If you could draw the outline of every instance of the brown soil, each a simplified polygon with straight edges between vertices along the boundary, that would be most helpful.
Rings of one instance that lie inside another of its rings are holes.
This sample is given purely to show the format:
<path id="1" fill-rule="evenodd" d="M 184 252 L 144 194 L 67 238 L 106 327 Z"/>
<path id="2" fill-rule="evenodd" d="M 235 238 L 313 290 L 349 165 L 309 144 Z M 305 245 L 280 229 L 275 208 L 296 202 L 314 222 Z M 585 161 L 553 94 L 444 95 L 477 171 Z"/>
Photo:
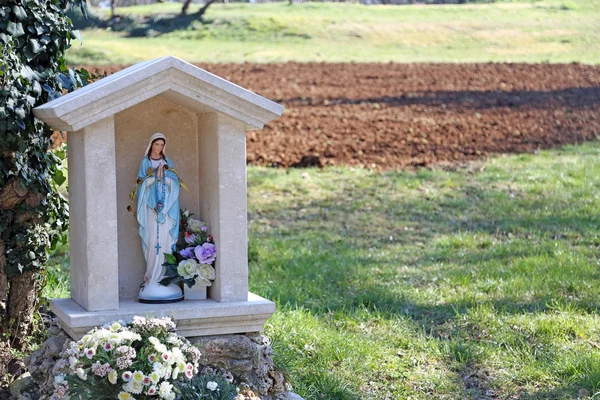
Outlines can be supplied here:
<path id="1" fill-rule="evenodd" d="M 288 167 L 295 164 L 314 165 L 357 165 L 388 169 L 470 161 L 495 153 L 522 153 L 595 139 L 600 133 L 600 66 L 579 65 L 521 64 L 317 64 L 288 63 L 284 64 L 198 64 L 203 68 L 286 106 L 285 114 L 261 130 L 247 133 L 247 164 Z M 123 68 L 114 66 L 107 70 L 111 73 Z"/>

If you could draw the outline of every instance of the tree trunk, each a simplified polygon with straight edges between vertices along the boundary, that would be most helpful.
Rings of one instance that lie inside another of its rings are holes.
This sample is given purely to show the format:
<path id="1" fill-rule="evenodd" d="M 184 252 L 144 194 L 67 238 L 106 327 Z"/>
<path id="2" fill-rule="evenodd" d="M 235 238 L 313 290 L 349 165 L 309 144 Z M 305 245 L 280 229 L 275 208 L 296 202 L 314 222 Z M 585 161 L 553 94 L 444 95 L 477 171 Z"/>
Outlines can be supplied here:
<path id="1" fill-rule="evenodd" d="M 204 5 L 196 14 L 196 15 L 200 20 L 206 11 L 208 7 L 216 1 L 217 0 L 207 0 Z"/>
<path id="2" fill-rule="evenodd" d="M 0 236 L 0 313 L 1 317 L 0 332 L 10 335 L 9 339 L 12 347 L 20 348 L 25 342 L 32 329 L 33 318 L 37 301 L 37 286 L 35 277 L 36 271 L 26 271 L 9 278 L 5 270 L 7 262 L 6 253 L 6 244 Z M 38 207 L 45 195 L 32 191 L 19 180 L 13 178 L 8 181 L 0 191 L 0 210 L 14 209 L 22 202 L 33 208 Z M 13 221 L 21 225 L 36 223 L 37 217 L 35 213 L 19 213 Z"/>
<path id="3" fill-rule="evenodd" d="M 12 178 L 8 180 L 8 181 L 0 191 L 0 209 L 12 209 L 22 202 L 29 192 L 29 188 L 21 183 L 19 179 Z"/>
<path id="4" fill-rule="evenodd" d="M 110 4 L 111 14 L 110 18 L 111 20 L 115 18 L 116 16 L 116 1 L 118 0 L 110 0 Z"/>
<path id="5" fill-rule="evenodd" d="M 185 0 L 185 3 L 184 1 L 183 6 L 181 12 L 181 16 L 186 16 L 190 5 L 192 0 Z"/>
<path id="6" fill-rule="evenodd" d="M 31 332 L 34 312 L 37 301 L 37 292 L 35 275 L 35 271 L 27 271 L 13 277 L 10 284 L 10 288 L 7 305 L 7 315 L 8 331 L 10 335 L 11 346 L 20 348 Z"/>
<path id="7" fill-rule="evenodd" d="M 6 312 L 6 301 L 8 297 L 8 288 L 9 290 L 8 282 L 8 278 L 6 273 L 4 269 L 6 264 L 5 246 L 4 241 L 0 237 L 0 320 L 3 320 Z"/>

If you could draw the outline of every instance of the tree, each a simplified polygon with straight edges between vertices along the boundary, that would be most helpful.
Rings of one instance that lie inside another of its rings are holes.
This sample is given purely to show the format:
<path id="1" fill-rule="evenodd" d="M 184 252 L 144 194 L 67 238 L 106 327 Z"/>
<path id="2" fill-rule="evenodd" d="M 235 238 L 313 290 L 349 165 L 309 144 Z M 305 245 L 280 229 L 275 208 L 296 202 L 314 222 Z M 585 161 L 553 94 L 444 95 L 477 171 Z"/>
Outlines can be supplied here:
<path id="1" fill-rule="evenodd" d="M 60 240 L 65 241 L 68 221 L 68 207 L 66 201 L 57 190 L 57 185 L 66 180 L 60 169 L 60 159 L 50 150 L 52 130 L 33 115 L 33 108 L 59 96 L 64 91 L 71 91 L 83 85 L 88 77 L 86 71 L 69 70 L 65 65 L 64 54 L 73 39 L 79 39 L 79 33 L 73 29 L 72 21 L 64 14 L 70 5 L 79 6 L 86 16 L 85 0 L 5 0 L 0 7 L 0 46 L 1 50 L 0 81 L 0 335 L 9 339 L 12 346 L 21 347 L 32 330 L 38 295 L 42 285 L 49 249 Z"/>
<path id="2" fill-rule="evenodd" d="M 210 5 L 217 1 L 215 0 L 206 0 L 204 6 L 195 14 L 200 20 Z M 182 16 L 186 16 L 189 8 L 189 6 L 192 0 L 185 0 L 182 8 L 181 13 Z"/>

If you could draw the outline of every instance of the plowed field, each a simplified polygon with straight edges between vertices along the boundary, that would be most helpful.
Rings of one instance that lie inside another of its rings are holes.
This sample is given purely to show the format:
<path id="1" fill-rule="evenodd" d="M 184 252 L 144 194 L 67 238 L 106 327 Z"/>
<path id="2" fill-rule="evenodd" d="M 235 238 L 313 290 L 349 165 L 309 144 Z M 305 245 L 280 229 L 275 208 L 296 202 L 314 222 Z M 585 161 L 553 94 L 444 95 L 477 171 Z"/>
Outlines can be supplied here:
<path id="1" fill-rule="evenodd" d="M 261 130 L 247 133 L 247 164 L 288 167 L 299 163 L 304 156 L 313 156 L 307 164 L 336 165 L 361 165 L 373 168 L 389 169 L 440 164 L 459 163 L 484 157 L 494 153 L 522 153 L 595 139 L 600 133 L 600 66 L 541 64 L 289 64 L 199 64 L 202 68 L 282 104 L 286 107 L 284 115 Z M 108 73 L 118 71 L 122 67 L 110 67 Z"/>

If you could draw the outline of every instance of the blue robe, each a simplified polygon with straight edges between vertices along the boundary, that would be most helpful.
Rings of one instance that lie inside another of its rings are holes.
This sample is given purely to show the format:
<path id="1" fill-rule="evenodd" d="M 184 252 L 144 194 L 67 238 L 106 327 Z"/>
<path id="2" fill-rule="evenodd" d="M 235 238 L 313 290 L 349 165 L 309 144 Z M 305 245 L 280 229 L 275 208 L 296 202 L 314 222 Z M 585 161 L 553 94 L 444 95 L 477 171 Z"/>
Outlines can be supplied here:
<path id="1" fill-rule="evenodd" d="M 180 214 L 179 201 L 180 186 L 178 177 L 171 169 L 173 165 L 170 159 L 166 156 L 166 162 L 170 169 L 163 169 L 163 178 L 165 189 L 165 195 L 163 201 L 163 208 L 157 216 L 156 209 L 159 198 L 162 194 L 162 190 L 156 190 L 158 168 L 154 169 L 154 175 L 148 175 L 148 170 L 153 167 L 149 157 L 144 157 L 141 162 L 137 177 L 143 181 L 139 186 L 136 193 L 137 203 L 137 220 L 139 224 L 139 234 L 142 240 L 142 248 L 145 255 L 146 253 L 148 239 L 148 235 L 156 235 L 156 232 L 147 232 L 146 228 L 147 224 L 148 218 L 155 218 L 159 222 L 159 226 L 163 226 L 168 219 L 175 223 L 168 233 L 170 237 L 171 249 L 162 249 L 161 253 L 171 253 L 175 251 L 175 247 L 178 239 Z M 160 235 L 165 234 L 164 229 L 161 229 Z"/>

